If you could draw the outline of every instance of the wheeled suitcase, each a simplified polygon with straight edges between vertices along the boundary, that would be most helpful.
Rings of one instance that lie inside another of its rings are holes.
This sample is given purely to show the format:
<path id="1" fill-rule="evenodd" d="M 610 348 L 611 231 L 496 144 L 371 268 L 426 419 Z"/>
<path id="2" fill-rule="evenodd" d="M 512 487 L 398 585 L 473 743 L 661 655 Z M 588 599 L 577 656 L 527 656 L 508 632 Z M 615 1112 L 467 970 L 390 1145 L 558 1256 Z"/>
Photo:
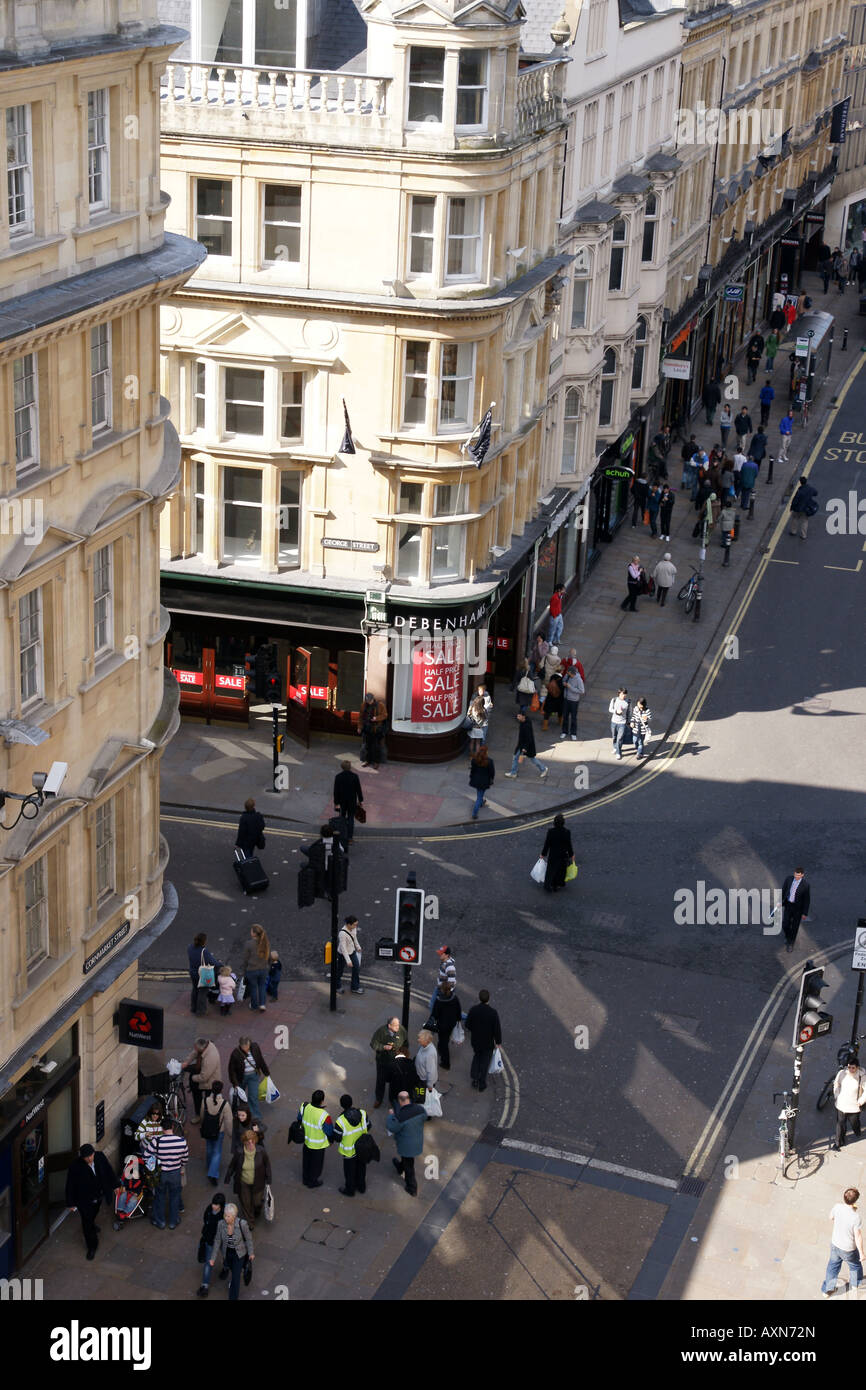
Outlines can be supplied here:
<path id="1" fill-rule="evenodd" d="M 269 885 L 269 880 L 257 857 L 245 857 L 241 849 L 235 849 L 235 855 L 234 868 L 240 884 L 245 894 L 250 895 L 266 890 Z"/>

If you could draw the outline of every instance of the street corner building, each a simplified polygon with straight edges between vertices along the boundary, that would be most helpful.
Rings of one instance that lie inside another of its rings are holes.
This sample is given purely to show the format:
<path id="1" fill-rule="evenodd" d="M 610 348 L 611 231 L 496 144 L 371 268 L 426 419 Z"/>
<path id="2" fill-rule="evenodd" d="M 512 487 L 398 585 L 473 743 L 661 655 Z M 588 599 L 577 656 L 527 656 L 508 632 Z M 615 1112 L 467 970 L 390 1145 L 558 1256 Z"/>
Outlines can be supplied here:
<path id="1" fill-rule="evenodd" d="M 137 959 L 174 917 L 177 896 L 164 876 L 168 850 L 159 833 L 159 769 L 162 750 L 178 725 L 178 686 L 162 664 L 169 619 L 159 600 L 158 515 L 179 480 L 180 447 L 158 379 L 160 302 L 176 292 L 206 254 L 196 242 L 163 231 L 167 202 L 159 183 L 159 82 L 167 58 L 183 39 L 183 31 L 160 23 L 155 0 L 35 0 L 0 6 L 0 89 L 6 133 L 6 214 L 0 223 L 0 384 L 2 395 L 0 466 L 0 783 L 5 797 L 0 861 L 0 1278 L 25 1265 L 64 1206 L 65 1170 L 83 1141 L 100 1145 L 115 1160 L 120 1116 L 137 1090 L 137 1051 L 119 1043 L 112 1021 L 120 999 L 137 995 Z M 22 801 L 52 764 L 66 764 L 66 776 L 41 803 Z"/>
<path id="2" fill-rule="evenodd" d="M 162 593 L 172 621 L 165 655 L 182 688 L 182 712 L 209 719 L 249 718 L 244 666 L 264 642 L 275 652 L 289 733 L 302 740 L 355 730 L 365 689 L 387 703 L 391 757 L 428 762 L 454 753 L 474 677 L 509 675 L 553 589 L 555 564 L 545 543 L 571 522 L 578 499 L 548 441 L 548 383 L 569 253 L 557 247 L 566 134 L 565 57 L 558 51 L 533 56 L 520 47 L 527 14 L 519 0 L 409 7 L 379 0 L 273 5 L 262 0 L 162 0 L 161 11 L 191 33 L 169 63 L 161 91 L 163 183 L 170 196 L 167 225 L 207 247 L 207 260 L 162 309 L 163 391 L 171 401 L 183 451 L 181 484 L 162 517 Z M 576 572 L 577 525 L 570 524 L 562 562 Z"/>

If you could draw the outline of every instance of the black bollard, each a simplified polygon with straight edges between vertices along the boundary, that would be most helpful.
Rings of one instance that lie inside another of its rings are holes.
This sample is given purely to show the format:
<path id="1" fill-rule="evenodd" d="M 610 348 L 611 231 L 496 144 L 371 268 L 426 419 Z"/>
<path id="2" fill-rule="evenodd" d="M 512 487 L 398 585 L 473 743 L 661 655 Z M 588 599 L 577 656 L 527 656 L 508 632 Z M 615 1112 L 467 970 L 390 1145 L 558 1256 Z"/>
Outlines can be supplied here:
<path id="1" fill-rule="evenodd" d="M 847 327 L 843 330 L 843 339 L 840 351 L 846 351 L 848 344 L 848 335 L 849 331 Z"/>
<path id="2" fill-rule="evenodd" d="M 735 516 L 734 527 L 734 540 L 738 542 L 740 535 L 741 518 L 739 510 L 738 510 Z"/>
<path id="3" fill-rule="evenodd" d="M 775 458 L 771 453 L 768 457 L 768 463 L 767 482 L 772 484 L 774 471 Z"/>

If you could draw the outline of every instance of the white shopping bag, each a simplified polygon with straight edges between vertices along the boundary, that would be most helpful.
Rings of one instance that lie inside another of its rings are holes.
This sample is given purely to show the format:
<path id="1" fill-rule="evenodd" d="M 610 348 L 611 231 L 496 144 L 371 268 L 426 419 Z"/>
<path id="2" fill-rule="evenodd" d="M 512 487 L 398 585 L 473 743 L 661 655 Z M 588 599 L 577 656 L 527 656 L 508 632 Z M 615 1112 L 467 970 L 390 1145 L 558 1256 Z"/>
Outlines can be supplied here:
<path id="1" fill-rule="evenodd" d="M 441 1095 L 435 1087 L 427 1088 L 424 1100 L 424 1108 L 430 1117 L 442 1117 Z"/>
<path id="2" fill-rule="evenodd" d="M 263 1204 L 265 1221 L 270 1222 L 274 1221 L 275 1209 L 275 1205 L 272 1190 L 270 1185 L 266 1183 Z"/>
<path id="3" fill-rule="evenodd" d="M 465 1037 L 463 1026 L 461 1021 L 458 1021 L 455 1025 L 450 1036 L 451 1043 L 458 1044 L 463 1043 Z"/>
<path id="4" fill-rule="evenodd" d="M 497 1045 L 494 1049 L 491 1061 L 488 1070 L 488 1074 L 493 1075 L 497 1075 L 504 1071 L 504 1065 L 500 1048 Z"/>
<path id="5" fill-rule="evenodd" d="M 280 1098 L 280 1092 L 269 1076 L 267 1080 L 265 1099 L 269 1103 L 273 1103 Z"/>
<path id="6" fill-rule="evenodd" d="M 248 1103 L 248 1097 L 246 1091 L 240 1087 L 230 1087 L 230 1103 L 234 1103 L 236 1100 L 244 1103 Z"/>
<path id="7" fill-rule="evenodd" d="M 546 875 L 547 867 L 546 861 L 543 858 L 539 857 L 531 871 L 531 877 L 536 883 L 543 884 Z"/>

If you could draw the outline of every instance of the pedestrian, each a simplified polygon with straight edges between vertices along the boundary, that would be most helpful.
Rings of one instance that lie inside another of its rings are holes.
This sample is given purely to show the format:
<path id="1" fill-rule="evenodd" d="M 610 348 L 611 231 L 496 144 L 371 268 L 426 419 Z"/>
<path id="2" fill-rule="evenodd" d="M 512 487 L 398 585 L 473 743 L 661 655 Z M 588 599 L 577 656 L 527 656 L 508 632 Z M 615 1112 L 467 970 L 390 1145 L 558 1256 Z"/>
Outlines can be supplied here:
<path id="1" fill-rule="evenodd" d="M 331 1118 L 323 1107 L 324 1092 L 318 1088 L 312 1093 L 310 1101 L 302 1105 L 298 1111 L 298 1118 L 304 1127 L 304 1142 L 302 1154 L 302 1179 L 304 1187 L 315 1188 L 323 1185 L 321 1176 L 324 1160 L 324 1154 L 334 1136 L 334 1128 Z"/>
<path id="2" fill-rule="evenodd" d="M 266 988 L 266 995 L 277 1002 L 279 985 L 281 979 L 282 969 L 281 961 L 277 950 L 271 949 L 269 957 L 268 974 Z"/>
<path id="3" fill-rule="evenodd" d="M 681 448 L 681 457 L 683 466 L 682 473 L 681 490 L 691 487 L 693 479 L 693 467 L 692 460 L 699 447 L 696 437 L 693 433 Z"/>
<path id="4" fill-rule="evenodd" d="M 265 826 L 264 816 L 256 810 L 254 799 L 248 798 L 245 802 L 243 811 L 240 817 L 235 845 L 240 848 L 246 858 L 253 858 L 256 850 L 263 850 L 265 846 L 264 832 Z"/>
<path id="5" fill-rule="evenodd" d="M 562 728 L 563 716 L 563 683 L 559 672 L 555 671 L 548 677 L 545 696 L 542 707 L 543 716 L 542 731 L 548 731 L 550 718 L 557 718 Z"/>
<path id="6" fill-rule="evenodd" d="M 456 963 L 450 945 L 446 944 L 437 949 L 439 960 L 437 979 L 431 997 L 429 1006 L 431 1011 L 440 990 L 445 984 L 449 984 L 456 990 L 457 978 Z"/>
<path id="7" fill-rule="evenodd" d="M 558 675 L 561 669 L 562 661 L 558 645 L 552 644 L 549 648 L 540 672 L 542 682 L 546 684 L 554 674 Z"/>
<path id="8" fill-rule="evenodd" d="M 404 1090 L 398 1096 L 396 1114 L 393 1109 L 389 1111 L 386 1127 L 389 1134 L 395 1139 L 398 1157 L 392 1159 L 395 1169 L 404 1179 L 406 1191 L 413 1196 L 417 1196 L 417 1183 L 414 1166 L 415 1160 L 423 1151 L 423 1129 L 428 1117 L 424 1106 L 413 1102 Z"/>
<path id="9" fill-rule="evenodd" d="M 221 1079 L 222 1066 L 218 1049 L 212 1041 L 205 1037 L 201 1037 L 195 1040 L 194 1049 L 181 1068 L 189 1073 L 190 1087 L 193 1102 L 195 1119 L 199 1120 L 203 1096 L 209 1094 L 215 1081 Z"/>
<path id="10" fill-rule="evenodd" d="M 724 496 L 719 516 L 720 541 L 725 552 L 723 566 L 728 566 L 731 546 L 735 524 L 735 514 L 730 492 Z"/>
<path id="11" fill-rule="evenodd" d="M 248 1102 L 237 1101 L 233 1110 L 231 1141 L 230 1146 L 233 1153 L 242 1149 L 242 1142 L 243 1134 L 249 1130 L 253 1131 L 259 1143 L 264 1143 L 267 1126 L 261 1121 L 254 1117 Z"/>
<path id="12" fill-rule="evenodd" d="M 339 994 L 343 994 L 342 977 L 347 964 L 351 970 L 350 986 L 352 994 L 361 995 L 364 991 L 360 984 L 360 976 L 361 948 L 359 940 L 359 923 L 356 916 L 350 915 L 345 918 L 338 937 L 337 982 Z"/>
<path id="13" fill-rule="evenodd" d="M 774 306 L 768 320 L 769 327 L 779 335 L 783 335 L 787 325 L 784 310 L 784 295 L 778 294 L 774 296 Z"/>
<path id="14" fill-rule="evenodd" d="M 761 389 L 759 394 L 760 406 L 760 421 L 762 426 L 766 426 L 768 422 L 771 408 L 775 393 L 769 378 L 767 378 L 765 384 Z"/>
<path id="15" fill-rule="evenodd" d="M 395 1105 L 399 1093 L 405 1090 L 414 1100 L 420 1089 L 420 1082 L 406 1044 L 391 1056 L 388 1065 L 388 1096 L 391 1106 Z"/>
<path id="16" fill-rule="evenodd" d="M 370 1046 L 374 1052 L 376 1065 L 375 1100 L 374 1108 L 379 1108 L 383 1100 L 386 1086 L 388 1061 L 393 1052 L 404 1046 L 408 1040 L 406 1031 L 397 1017 L 392 1017 L 375 1031 L 370 1042 Z"/>
<path id="17" fill-rule="evenodd" d="M 809 483 L 806 476 L 801 476 L 800 484 L 792 498 L 790 509 L 790 517 L 789 534 L 794 535 L 798 533 L 801 539 L 805 540 L 807 536 L 809 518 L 817 513 L 819 509 L 817 490 Z"/>
<path id="18" fill-rule="evenodd" d="M 647 496 L 647 508 L 652 538 L 657 538 L 658 528 L 658 516 L 662 493 L 662 487 L 658 482 L 654 482 L 649 488 Z"/>
<path id="19" fill-rule="evenodd" d="M 653 576 L 656 587 L 656 601 L 661 606 L 665 606 L 667 593 L 675 580 L 677 571 L 671 560 L 671 554 L 666 551 L 662 560 L 657 563 L 653 572 Z"/>
<path id="20" fill-rule="evenodd" d="M 543 670 L 544 661 L 551 645 L 545 640 L 541 634 L 538 634 L 533 645 L 530 658 L 528 665 L 530 674 L 541 674 Z"/>
<path id="21" fill-rule="evenodd" d="M 722 407 L 720 414 L 720 429 L 721 445 L 722 449 L 726 449 L 727 445 L 727 441 L 730 434 L 733 423 L 733 414 L 731 406 L 726 402 Z"/>
<path id="22" fill-rule="evenodd" d="M 269 1068 L 265 1060 L 259 1044 L 247 1036 L 241 1036 L 229 1059 L 228 1076 L 230 1084 L 236 1089 L 243 1089 L 248 1104 L 254 1118 L 261 1120 L 261 1112 L 259 1104 L 259 1086 L 262 1079 L 270 1076 Z"/>
<path id="23" fill-rule="evenodd" d="M 823 284 L 823 291 L 825 295 L 827 294 L 832 273 L 832 264 L 829 257 L 820 263 L 819 268 L 819 272 L 821 276 Z"/>
<path id="24" fill-rule="evenodd" d="M 568 671 L 575 669 L 579 672 L 582 680 L 586 681 L 586 674 L 582 664 L 578 658 L 576 647 L 571 647 L 568 657 L 563 660 L 562 667 L 563 672 L 567 674 Z"/>
<path id="25" fill-rule="evenodd" d="M 642 525 L 647 500 L 648 486 L 646 478 L 637 476 L 633 479 L 632 488 L 632 528 L 636 527 L 639 521 Z"/>
<path id="26" fill-rule="evenodd" d="M 709 457 L 706 451 L 699 449 L 692 460 L 693 469 L 690 496 L 693 502 L 696 498 L 701 484 L 705 479 L 709 470 Z"/>
<path id="27" fill-rule="evenodd" d="M 759 367 L 765 344 L 763 337 L 758 331 L 751 336 L 746 349 L 746 357 L 748 373 L 748 384 L 754 383 Z"/>
<path id="28" fill-rule="evenodd" d="M 196 1292 L 198 1297 L 208 1297 L 212 1266 L 211 1260 L 216 1242 L 219 1224 L 223 1220 L 226 1203 L 225 1195 L 221 1192 L 213 1194 L 212 1201 L 204 1208 L 202 1227 L 199 1244 L 198 1259 L 202 1266 L 202 1281 Z"/>
<path id="29" fill-rule="evenodd" d="M 235 992 L 238 986 L 237 977 L 228 963 L 220 967 L 217 977 L 217 987 L 218 991 L 217 1002 L 220 1007 L 220 1015 L 226 1017 L 230 1015 L 232 1006 L 235 1001 Z"/>
<path id="30" fill-rule="evenodd" d="M 788 408 L 779 423 L 780 443 L 780 447 L 779 458 L 780 462 L 787 462 L 788 456 L 788 451 L 791 441 L 793 429 L 793 417 L 790 410 Z"/>
<path id="31" fill-rule="evenodd" d="M 73 1160 L 68 1169 L 66 1181 L 65 1200 L 68 1207 L 79 1212 L 86 1249 L 86 1260 L 93 1260 L 99 1243 L 99 1228 L 96 1224 L 96 1218 L 103 1199 L 113 1205 L 116 1193 L 122 1186 L 105 1155 L 86 1142 L 79 1149 L 78 1157 Z"/>
<path id="32" fill-rule="evenodd" d="M 636 753 L 636 759 L 645 757 L 645 745 L 651 736 L 651 712 L 646 697 L 640 697 L 633 708 L 630 721 L 630 726 L 632 730 Z"/>
<path id="33" fill-rule="evenodd" d="M 452 984 L 445 984 L 440 989 L 431 1010 L 432 1031 L 436 1031 L 440 1066 L 444 1070 L 450 1070 L 450 1050 L 451 1036 L 457 1024 L 462 1020 L 462 1010 L 459 999 Z"/>
<path id="34" fill-rule="evenodd" d="M 433 1033 L 428 1028 L 422 1028 L 417 1035 L 418 1047 L 414 1061 L 415 1069 L 419 1084 L 419 1088 L 424 1091 L 437 1086 L 439 1075 L 438 1057 Z M 423 1095 L 421 1099 L 423 1104 Z"/>
<path id="35" fill-rule="evenodd" d="M 848 279 L 849 271 L 849 264 L 847 256 L 840 252 L 838 260 L 836 274 L 837 288 L 840 295 L 844 293 Z"/>
<path id="36" fill-rule="evenodd" d="M 252 1230 L 256 1219 L 261 1215 L 265 1197 L 265 1187 L 272 1182 L 271 1162 L 264 1144 L 259 1142 L 254 1131 L 246 1130 L 241 1137 L 241 1148 L 233 1151 L 225 1177 L 226 1184 L 232 1181 L 239 1210 Z"/>
<path id="37" fill-rule="evenodd" d="M 748 455 L 760 466 L 766 456 L 767 448 L 767 436 L 762 426 L 753 436 L 748 449 Z"/>
<path id="38" fill-rule="evenodd" d="M 146 1167 L 151 1174 L 155 1173 L 156 1165 L 156 1141 L 162 1132 L 162 1122 L 164 1114 L 164 1108 L 161 1100 L 154 1100 L 136 1129 L 134 1137 L 139 1145 Z"/>
<path id="39" fill-rule="evenodd" d="M 736 436 L 738 448 L 742 448 L 746 437 L 752 433 L 753 427 L 751 418 L 745 406 L 743 406 L 734 418 L 734 428 Z"/>
<path id="40" fill-rule="evenodd" d="M 741 509 L 748 510 L 750 499 L 758 476 L 758 465 L 749 457 L 740 469 L 740 493 Z"/>
<path id="41" fill-rule="evenodd" d="M 723 502 L 734 491 L 734 475 L 731 460 L 726 458 L 720 471 L 719 478 L 719 486 L 718 490 Z"/>
<path id="42" fill-rule="evenodd" d="M 255 1257 L 252 1236 L 248 1223 L 243 1217 L 239 1217 L 237 1205 L 230 1203 L 224 1207 L 223 1219 L 218 1224 L 215 1245 L 209 1262 L 212 1269 L 218 1257 L 222 1259 L 230 1281 L 228 1296 L 230 1301 L 238 1301 L 242 1273 L 251 1265 Z"/>
<path id="43" fill-rule="evenodd" d="M 675 495 L 668 485 L 664 485 L 662 492 L 659 509 L 661 540 L 669 542 L 673 508 L 676 501 Z"/>
<path id="44" fill-rule="evenodd" d="M 475 803 L 471 814 L 473 820 L 478 818 L 480 810 L 486 804 L 486 793 L 494 783 L 495 777 L 495 766 L 493 760 L 489 756 L 487 745 L 483 743 L 476 750 L 471 760 L 469 776 L 469 786 L 476 791 Z"/>
<path id="45" fill-rule="evenodd" d="M 630 706 L 627 689 L 621 686 L 616 696 L 612 698 L 609 704 L 609 711 L 611 718 L 611 732 L 614 756 L 617 760 L 621 760 L 622 754 L 621 750 L 630 712 Z"/>
<path id="46" fill-rule="evenodd" d="M 334 778 L 333 797 L 336 810 L 347 822 L 348 843 L 352 843 L 357 808 L 363 805 L 363 792 L 359 777 L 352 769 L 351 760 L 341 760 L 341 770 Z"/>
<path id="47" fill-rule="evenodd" d="M 231 1109 L 224 1094 L 221 1080 L 215 1080 L 211 1089 L 204 1099 L 201 1112 L 200 1133 L 205 1142 L 206 1152 L 206 1175 L 213 1186 L 217 1186 L 222 1158 L 223 1139 L 227 1136 L 231 1147 L 233 1124 L 233 1119 Z"/>
<path id="48" fill-rule="evenodd" d="M 859 269 L 862 258 L 862 254 L 857 248 L 853 248 L 850 252 L 848 257 L 849 265 L 849 271 L 848 284 L 852 285 L 857 282 Z"/>
<path id="49" fill-rule="evenodd" d="M 469 1034 L 473 1053 L 470 1075 L 473 1088 L 484 1091 L 487 1085 L 487 1079 L 494 1049 L 502 1044 L 501 1026 L 498 1012 L 489 1004 L 490 994 L 486 988 L 479 991 L 479 1002 L 469 1009 L 465 1023 L 466 1030 Z"/>
<path id="50" fill-rule="evenodd" d="M 733 481 L 735 494 L 739 497 L 741 489 L 741 472 L 743 467 L 747 461 L 747 455 L 743 452 L 742 448 L 739 447 L 733 458 Z"/>
<path id="51" fill-rule="evenodd" d="M 468 740 L 470 759 L 481 745 L 486 742 L 486 738 L 488 726 L 488 717 L 483 697 L 476 692 L 469 704 L 466 720 L 469 735 Z"/>
<path id="52" fill-rule="evenodd" d="M 508 778 L 515 778 L 518 774 L 518 765 L 526 758 L 539 769 L 540 778 L 544 779 L 548 774 L 548 768 L 540 762 L 537 756 L 533 729 L 531 722 L 523 711 L 519 711 L 517 715 L 518 731 L 518 739 L 514 752 L 511 770 L 503 775 Z"/>
<path id="53" fill-rule="evenodd" d="M 627 594 L 620 606 L 622 610 L 636 611 L 636 602 L 641 586 L 641 569 L 639 556 L 634 555 L 627 568 Z"/>
<path id="54" fill-rule="evenodd" d="M 366 1165 L 356 1154 L 356 1144 L 361 1135 L 369 1132 L 369 1124 L 366 1112 L 361 1108 L 354 1106 L 351 1095 L 345 1093 L 340 1099 L 342 1111 L 334 1123 L 335 1137 L 339 1137 L 339 1152 L 343 1160 L 344 1183 L 339 1189 L 340 1193 L 348 1197 L 354 1196 L 356 1192 L 363 1194 L 366 1190 Z"/>
<path id="55" fill-rule="evenodd" d="M 152 1224 L 159 1229 L 165 1229 L 167 1218 L 169 1230 L 174 1230 L 180 1223 L 183 1177 L 189 1157 L 187 1141 L 182 1136 L 175 1133 L 172 1120 L 167 1114 L 162 1120 L 162 1131 L 154 1146 L 159 1172 L 159 1178 L 155 1193 L 151 1217 Z"/>
<path id="56" fill-rule="evenodd" d="M 270 953 L 270 944 L 264 928 L 258 924 L 252 924 L 250 930 L 250 940 L 244 951 L 243 964 L 243 973 L 246 979 L 250 1002 L 249 1006 L 251 1010 L 266 1011 L 265 999 Z"/>
<path id="57" fill-rule="evenodd" d="M 821 1291 L 825 1297 L 830 1297 L 836 1288 L 836 1281 L 843 1262 L 849 1264 L 850 1292 L 856 1297 L 859 1284 L 863 1276 L 862 1262 L 864 1257 L 861 1222 L 856 1206 L 860 1195 L 856 1188 L 850 1186 L 843 1194 L 843 1201 L 834 1205 L 829 1214 L 833 1224 L 830 1255 Z"/>
<path id="58" fill-rule="evenodd" d="M 557 583 L 555 587 L 549 603 L 549 622 L 547 638 L 550 647 L 556 646 L 563 631 L 564 621 L 562 610 L 563 595 L 565 591 L 564 583 Z"/>
<path id="59" fill-rule="evenodd" d="M 787 951 L 792 952 L 801 921 L 808 918 L 810 906 L 810 886 L 804 876 L 803 867 L 798 867 L 784 881 L 782 889 L 783 910 L 782 925 L 787 944 Z"/>
<path id="60" fill-rule="evenodd" d="M 845 1143 L 847 1126 L 850 1120 L 853 1135 L 859 1139 L 861 1132 L 860 1111 L 866 1100 L 866 1072 L 859 1064 L 857 1052 L 851 1051 L 847 1054 L 844 1066 L 838 1071 L 834 1079 L 833 1088 L 836 1112 L 836 1123 L 835 1138 L 830 1147 L 835 1150 L 840 1150 Z"/>
<path id="61" fill-rule="evenodd" d="M 190 1000 L 190 1013 L 204 1015 L 207 1011 L 207 991 L 210 986 L 206 984 L 199 985 L 200 979 L 215 979 L 214 973 L 219 963 L 206 947 L 207 937 L 206 933 L 197 933 L 188 949 L 189 974 L 192 986 Z"/>
<path id="62" fill-rule="evenodd" d="M 560 736 L 560 741 L 569 738 L 573 741 L 577 741 L 577 723 L 580 698 L 585 694 L 585 683 L 576 667 L 567 671 L 563 679 L 563 730 Z"/>
<path id="63" fill-rule="evenodd" d="M 370 692 L 365 692 L 362 708 L 359 713 L 359 731 L 361 739 L 361 762 L 364 767 L 369 766 L 377 772 L 385 752 L 385 734 L 388 712 L 385 703 Z"/>
<path id="64" fill-rule="evenodd" d="M 526 712 L 537 693 L 535 680 L 530 672 L 530 662 L 525 658 L 516 669 L 511 688 L 516 690 L 515 701 L 519 712 Z"/>
<path id="65" fill-rule="evenodd" d="M 575 860 L 570 830 L 565 826 L 564 815 L 556 814 L 552 825 L 547 832 L 541 854 L 546 863 L 544 886 L 545 892 L 552 892 L 564 887 L 567 867 Z"/>
<path id="66" fill-rule="evenodd" d="M 707 426 L 713 426 L 715 411 L 722 399 L 720 387 L 717 380 L 711 379 L 705 386 L 702 393 L 702 401 L 704 406 Z"/>
<path id="67" fill-rule="evenodd" d="M 766 343 L 766 371 L 771 374 L 774 370 L 775 360 L 779 347 L 779 338 L 777 334 L 771 331 L 768 336 Z"/>

